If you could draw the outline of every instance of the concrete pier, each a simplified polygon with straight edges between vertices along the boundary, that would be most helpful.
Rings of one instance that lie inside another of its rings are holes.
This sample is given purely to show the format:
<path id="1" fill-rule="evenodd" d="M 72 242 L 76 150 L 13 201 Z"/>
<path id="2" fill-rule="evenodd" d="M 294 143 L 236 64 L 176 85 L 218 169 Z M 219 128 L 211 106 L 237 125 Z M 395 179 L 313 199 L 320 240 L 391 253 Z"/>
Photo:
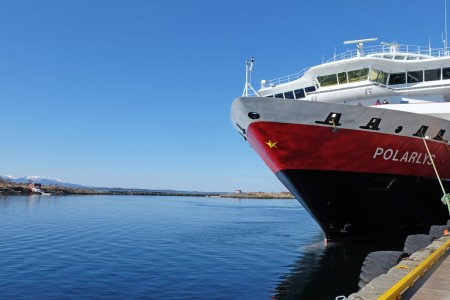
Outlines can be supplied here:
<path id="1" fill-rule="evenodd" d="M 347 298 L 350 300 L 395 299 L 413 299 L 417 300 L 442 299 L 450 299 L 450 236 L 444 236 L 431 244 L 424 249 L 414 253 L 410 256 L 400 261 L 398 265 L 389 270 L 387 274 L 381 275 L 373 280 L 357 293 L 352 294 Z"/>
<path id="2" fill-rule="evenodd" d="M 426 272 L 424 276 L 416 281 L 412 287 L 405 291 L 401 299 L 423 300 L 436 299 L 450 299 L 450 254 L 448 250 L 443 256 L 441 260 L 434 265 L 430 270 Z"/>

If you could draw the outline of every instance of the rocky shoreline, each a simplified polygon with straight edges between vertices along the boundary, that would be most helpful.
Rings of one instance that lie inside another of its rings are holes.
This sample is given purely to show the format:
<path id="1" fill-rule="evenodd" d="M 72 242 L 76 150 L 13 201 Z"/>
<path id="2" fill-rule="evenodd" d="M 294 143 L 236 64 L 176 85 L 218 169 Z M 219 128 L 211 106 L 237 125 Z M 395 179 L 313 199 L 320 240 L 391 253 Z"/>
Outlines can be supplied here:
<path id="1" fill-rule="evenodd" d="M 27 195 L 40 194 L 42 193 L 33 192 L 28 184 L 22 183 L 16 183 L 0 182 L 0 195 Z M 45 193 L 49 193 L 53 195 L 62 195 L 77 194 L 81 195 L 96 194 L 100 194 L 94 190 L 86 189 L 81 189 L 65 187 L 55 186 L 42 186 L 41 191 Z"/>
<path id="2" fill-rule="evenodd" d="M 293 199 L 294 197 L 289 192 L 271 193 L 260 192 L 240 193 L 206 193 L 166 191 L 129 190 L 123 189 L 102 189 L 104 190 L 74 188 L 59 186 L 45 186 L 43 185 L 40 190 L 45 193 L 53 195 L 135 195 L 158 196 L 184 196 L 207 197 L 234 198 L 261 199 Z M 40 195 L 41 193 L 37 192 L 33 192 L 28 184 L 4 182 L 0 182 L 0 195 L 34 195 L 32 194 Z"/>

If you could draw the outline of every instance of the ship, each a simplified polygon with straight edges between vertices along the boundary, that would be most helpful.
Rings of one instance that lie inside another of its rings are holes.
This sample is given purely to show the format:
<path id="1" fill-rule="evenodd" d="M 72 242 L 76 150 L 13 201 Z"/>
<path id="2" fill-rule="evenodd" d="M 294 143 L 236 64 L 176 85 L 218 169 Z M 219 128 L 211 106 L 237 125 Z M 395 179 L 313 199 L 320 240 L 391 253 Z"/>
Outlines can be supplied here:
<path id="1" fill-rule="evenodd" d="M 249 79 L 253 70 L 254 58 L 246 60 L 246 81 L 243 94 L 232 102 L 231 117 L 233 126 L 276 176 L 316 221 L 322 229 L 326 241 L 335 242 L 369 238 L 376 239 L 415 233 L 427 233 L 431 225 L 446 224 L 449 218 L 450 164 L 450 57 L 448 47 L 436 48 L 382 42 L 371 46 L 366 44 L 377 42 L 377 37 L 343 42 L 357 46 L 320 64 L 294 74 L 271 80 L 262 80 L 259 90 L 253 88 Z"/>

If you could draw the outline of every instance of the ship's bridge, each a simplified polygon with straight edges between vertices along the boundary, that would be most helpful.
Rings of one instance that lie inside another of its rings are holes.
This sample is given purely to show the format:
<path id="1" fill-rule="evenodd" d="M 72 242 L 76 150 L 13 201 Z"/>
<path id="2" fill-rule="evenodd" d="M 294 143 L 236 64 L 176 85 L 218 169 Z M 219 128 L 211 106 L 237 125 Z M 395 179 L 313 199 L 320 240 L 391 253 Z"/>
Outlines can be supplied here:
<path id="1" fill-rule="evenodd" d="M 324 101 L 329 97 L 340 99 L 334 92 L 348 91 L 362 87 L 369 88 L 374 84 L 386 91 L 379 90 L 380 96 L 387 96 L 395 91 L 404 92 L 414 88 L 413 94 L 422 92 L 418 91 L 429 88 L 434 88 L 433 94 L 447 94 L 449 91 L 436 90 L 437 86 L 450 88 L 450 57 L 444 48 L 436 49 L 426 47 L 392 44 L 384 43 L 380 45 L 364 48 L 362 43 L 358 43 L 357 49 L 345 52 L 330 59 L 322 64 L 303 70 L 298 73 L 271 80 L 261 82 L 261 89 L 257 92 L 258 96 L 291 99 L 304 99 Z"/>
<path id="2" fill-rule="evenodd" d="M 385 60 L 406 61 L 431 60 L 438 58 L 449 57 L 449 50 L 444 48 L 435 48 L 411 45 L 403 45 L 391 43 L 381 43 L 383 44 L 350 50 L 334 56 L 323 63 L 322 65 L 345 60 L 354 59 L 359 59 L 362 57 L 371 57 Z M 293 74 L 292 74 L 269 80 L 261 80 L 261 90 L 277 86 L 297 80 L 303 77 L 310 68 L 305 68 L 298 72 Z"/>

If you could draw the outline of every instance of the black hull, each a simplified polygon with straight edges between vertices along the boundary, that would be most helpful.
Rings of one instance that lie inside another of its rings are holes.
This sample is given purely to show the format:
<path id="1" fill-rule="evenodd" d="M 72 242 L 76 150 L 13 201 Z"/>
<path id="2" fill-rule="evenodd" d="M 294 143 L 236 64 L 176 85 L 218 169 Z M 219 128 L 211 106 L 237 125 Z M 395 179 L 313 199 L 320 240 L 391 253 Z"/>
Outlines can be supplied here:
<path id="1" fill-rule="evenodd" d="M 389 237 L 403 236 L 413 233 L 428 233 L 431 225 L 446 224 L 449 217 L 448 208 L 440 201 L 443 195 L 438 181 L 419 177 L 381 174 L 304 170 L 285 170 L 275 173 L 281 182 L 292 192 L 303 206 L 319 224 L 324 232 L 327 240 L 333 242 L 368 238 L 372 239 L 377 238 L 385 239 Z M 446 191 L 450 191 L 450 182 L 446 181 L 444 185 Z"/>

